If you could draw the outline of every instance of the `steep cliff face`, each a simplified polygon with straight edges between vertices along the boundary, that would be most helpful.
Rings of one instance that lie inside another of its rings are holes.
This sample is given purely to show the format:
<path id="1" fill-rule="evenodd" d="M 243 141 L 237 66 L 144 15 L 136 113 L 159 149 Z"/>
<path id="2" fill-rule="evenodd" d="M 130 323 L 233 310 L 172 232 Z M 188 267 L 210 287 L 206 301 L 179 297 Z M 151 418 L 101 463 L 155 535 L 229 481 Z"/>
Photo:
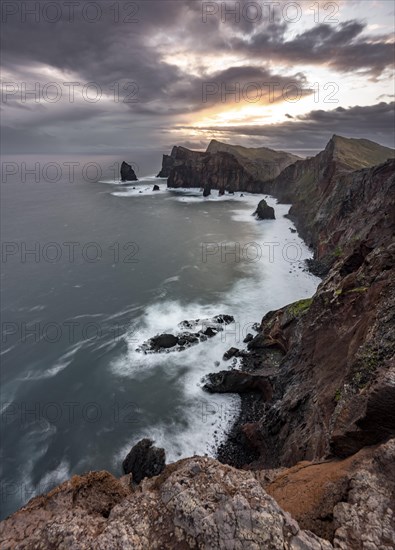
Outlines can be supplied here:
<path id="1" fill-rule="evenodd" d="M 292 203 L 290 214 L 295 220 L 298 227 L 306 241 L 312 246 L 317 248 L 317 252 L 319 259 L 327 253 L 327 248 L 332 245 L 324 246 L 327 238 L 325 232 L 329 216 L 337 224 L 336 217 L 331 215 L 331 211 L 345 201 L 350 192 L 354 198 L 354 202 L 358 200 L 359 188 L 358 175 L 351 179 L 346 176 L 353 172 L 380 164 L 395 157 L 395 151 L 368 140 L 349 139 L 334 135 L 323 152 L 312 158 L 297 162 L 284 170 L 272 183 L 271 192 L 282 202 Z M 377 192 L 381 194 L 381 189 L 371 190 L 370 201 Z M 337 213 L 337 219 L 345 219 L 340 209 Z M 327 232 L 334 235 L 333 228 L 329 228 Z M 364 192 L 369 193 L 369 184 Z M 364 194 L 363 200 L 368 199 Z M 353 208 L 352 204 L 347 208 Z"/>
<path id="2" fill-rule="evenodd" d="M 244 370 L 265 376 L 271 361 L 270 351 L 275 350 L 282 355 L 282 360 L 273 367 L 265 378 L 272 386 L 272 401 L 262 406 L 260 419 L 239 426 L 240 441 L 250 448 L 251 460 L 261 467 L 290 466 L 301 460 L 313 460 L 331 456 L 349 456 L 367 445 L 376 444 L 395 434 L 395 159 L 381 165 L 338 176 L 319 207 L 312 201 L 311 228 L 319 230 L 315 238 L 318 257 L 330 258 L 330 270 L 314 297 L 269 313 L 263 318 L 258 335 L 249 343 L 250 355 L 244 359 Z"/>
<path id="3" fill-rule="evenodd" d="M 268 184 L 286 167 L 299 159 L 294 155 L 263 148 L 248 148 L 226 144 L 213 140 L 209 145 L 206 152 L 192 151 L 183 147 L 174 146 L 170 155 L 164 155 L 161 170 L 157 177 L 168 177 L 168 187 L 208 187 L 222 191 L 226 189 L 232 191 L 264 192 L 268 190 Z"/>
<path id="4" fill-rule="evenodd" d="M 288 166 L 301 159 L 295 155 L 281 151 L 276 151 L 265 147 L 255 148 L 251 148 L 235 145 L 226 144 L 216 140 L 212 140 L 207 149 L 208 153 L 226 152 L 232 154 L 252 176 L 254 179 L 266 182 L 271 181 L 276 177 Z"/>
<path id="5" fill-rule="evenodd" d="M 174 147 L 171 158 L 172 167 L 168 179 L 168 187 L 178 188 L 181 187 L 206 187 L 219 190 L 261 192 L 261 182 L 256 182 L 235 157 L 229 153 L 223 152 L 211 153 L 192 151 L 182 147 Z"/>
<path id="6" fill-rule="evenodd" d="M 170 155 L 163 155 L 162 166 L 161 170 L 157 176 L 158 177 L 164 178 L 168 178 L 173 167 L 177 152 L 178 147 L 174 146 Z"/>

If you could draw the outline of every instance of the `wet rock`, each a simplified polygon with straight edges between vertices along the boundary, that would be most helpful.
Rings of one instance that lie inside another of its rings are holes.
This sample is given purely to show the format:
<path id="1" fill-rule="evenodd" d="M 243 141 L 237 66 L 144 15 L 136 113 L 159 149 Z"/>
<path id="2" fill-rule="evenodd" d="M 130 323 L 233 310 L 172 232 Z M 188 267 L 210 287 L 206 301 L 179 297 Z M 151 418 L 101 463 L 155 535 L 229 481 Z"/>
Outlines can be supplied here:
<path id="1" fill-rule="evenodd" d="M 166 349 L 171 348 L 177 345 L 178 343 L 178 337 L 171 334 L 162 334 L 151 339 L 151 341 L 153 348 L 158 349 L 162 348 Z"/>
<path id="2" fill-rule="evenodd" d="M 234 357 L 238 356 L 238 355 L 240 351 L 238 348 L 232 347 L 224 353 L 223 358 L 223 360 L 227 361 L 228 360 Z"/>
<path id="3" fill-rule="evenodd" d="M 248 333 L 244 339 L 243 341 L 244 343 L 248 343 L 252 341 L 254 337 L 251 333 Z"/>
<path id="4" fill-rule="evenodd" d="M 159 186 L 155 184 L 153 187 L 153 191 L 160 191 L 160 187 Z"/>
<path id="5" fill-rule="evenodd" d="M 138 181 L 138 179 L 132 167 L 132 166 L 125 162 L 122 162 L 120 173 L 121 173 L 121 178 L 122 182 L 131 181 Z"/>
<path id="6" fill-rule="evenodd" d="M 262 220 L 275 219 L 275 213 L 274 208 L 270 207 L 267 203 L 266 200 L 262 199 L 259 203 L 257 208 L 254 214 L 258 219 Z"/>
<path id="7" fill-rule="evenodd" d="M 207 377 L 203 379 L 203 389 L 210 393 L 242 393 L 255 392 L 259 393 L 264 397 L 265 401 L 269 401 L 272 399 L 273 391 L 272 385 L 266 376 L 256 375 L 235 370 L 231 370 L 227 371 L 221 371 L 217 373 L 210 373 Z"/>
<path id="8" fill-rule="evenodd" d="M 215 336 L 219 332 L 224 330 L 224 326 L 233 322 L 234 320 L 233 316 L 227 315 L 218 315 L 212 318 L 206 319 L 185 320 L 180 323 L 177 328 L 181 330 L 176 334 L 162 334 L 151 338 L 143 343 L 136 351 L 147 353 L 160 353 L 177 351 L 181 351 L 193 345 L 197 344 Z"/>
<path id="9" fill-rule="evenodd" d="M 207 197 L 211 195 L 211 190 L 210 186 L 205 186 L 203 190 L 203 197 Z"/>
<path id="10" fill-rule="evenodd" d="M 124 474 L 132 474 L 132 482 L 139 484 L 145 477 L 149 478 L 160 474 L 164 470 L 166 461 L 164 449 L 158 448 L 153 446 L 153 441 L 149 439 L 143 439 L 133 447 L 124 460 L 122 464 Z"/>

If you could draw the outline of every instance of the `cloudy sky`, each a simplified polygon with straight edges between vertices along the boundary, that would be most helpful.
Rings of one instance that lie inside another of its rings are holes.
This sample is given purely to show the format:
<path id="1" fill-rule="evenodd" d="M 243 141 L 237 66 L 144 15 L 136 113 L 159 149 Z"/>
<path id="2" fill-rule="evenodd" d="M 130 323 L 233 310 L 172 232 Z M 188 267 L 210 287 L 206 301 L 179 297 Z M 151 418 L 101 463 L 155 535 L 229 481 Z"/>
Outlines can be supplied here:
<path id="1" fill-rule="evenodd" d="M 139 156 L 156 155 L 168 151 L 174 143 L 200 149 L 206 147 L 211 138 L 253 146 L 265 146 L 308 154 L 320 150 L 334 133 L 351 137 L 365 137 L 394 147 L 394 6 L 388 0 L 286 1 L 250 1 L 206 2 L 199 0 L 90 1 L 86 0 L 25 2 L 3 0 L 2 5 L 2 131 L 3 151 L 7 153 L 77 153 L 130 155 L 138 161 Z"/>

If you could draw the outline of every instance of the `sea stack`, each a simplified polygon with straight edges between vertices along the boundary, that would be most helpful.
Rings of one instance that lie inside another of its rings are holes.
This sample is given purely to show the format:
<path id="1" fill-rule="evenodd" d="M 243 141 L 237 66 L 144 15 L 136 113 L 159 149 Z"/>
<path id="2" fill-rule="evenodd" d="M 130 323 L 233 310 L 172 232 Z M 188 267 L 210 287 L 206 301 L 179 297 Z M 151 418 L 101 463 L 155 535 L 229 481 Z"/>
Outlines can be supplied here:
<path id="1" fill-rule="evenodd" d="M 254 214 L 255 214 L 258 219 L 262 220 L 275 219 L 275 213 L 274 208 L 270 207 L 267 203 L 266 200 L 262 199 L 259 203 L 257 209 Z"/>
<path id="2" fill-rule="evenodd" d="M 138 181 L 138 179 L 131 165 L 130 165 L 124 161 L 123 160 L 121 167 L 120 174 L 121 172 L 121 180 L 122 182 L 131 181 Z"/>

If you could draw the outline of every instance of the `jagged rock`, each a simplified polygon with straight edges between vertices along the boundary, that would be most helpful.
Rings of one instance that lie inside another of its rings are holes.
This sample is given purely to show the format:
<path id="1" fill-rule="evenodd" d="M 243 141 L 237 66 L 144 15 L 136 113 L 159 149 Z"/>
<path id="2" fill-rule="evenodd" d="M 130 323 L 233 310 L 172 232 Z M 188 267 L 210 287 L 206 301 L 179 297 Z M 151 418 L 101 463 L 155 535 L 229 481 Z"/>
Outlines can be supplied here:
<path id="1" fill-rule="evenodd" d="M 254 214 L 258 219 L 263 220 L 271 219 L 275 219 L 275 213 L 274 208 L 270 207 L 267 203 L 266 200 L 262 199 L 259 203 L 257 209 Z"/>
<path id="2" fill-rule="evenodd" d="M 243 341 L 244 343 L 248 343 L 252 341 L 254 337 L 251 333 L 248 333 L 244 339 Z"/>
<path id="3" fill-rule="evenodd" d="M 222 192 L 227 191 L 232 195 L 236 191 L 263 192 L 269 182 L 280 173 L 281 169 L 296 161 L 299 157 L 286 153 L 274 151 L 264 148 L 252 149 L 236 146 L 231 146 L 212 141 L 206 152 L 192 151 L 183 147 L 174 146 L 170 155 L 164 155 L 162 169 L 158 176 L 168 178 L 168 187 L 193 187 L 200 188 L 203 182 L 212 189 L 218 189 Z"/>
<path id="4" fill-rule="evenodd" d="M 156 350 L 158 350 L 161 348 L 168 349 L 173 347 L 177 345 L 178 343 L 178 337 L 171 334 L 161 334 L 163 335 L 156 336 L 151 339 L 151 343 L 152 347 Z"/>
<path id="5" fill-rule="evenodd" d="M 232 347 L 224 353 L 223 358 L 223 360 L 227 361 L 228 360 L 238 355 L 240 350 L 238 348 Z"/>
<path id="6" fill-rule="evenodd" d="M 97 473 L 108 478 L 108 488 L 96 495 L 93 509 L 89 497 L 92 474 L 79 477 L 77 487 L 75 478 L 63 484 L 47 495 L 33 500 L 25 507 L 3 522 L 1 530 L 1 548 L 5 550 L 30 550 L 56 548 L 67 550 L 155 550 L 161 548 L 191 548 L 205 550 L 254 549 L 277 550 L 331 550 L 333 545 L 310 532 L 301 530 L 296 521 L 287 513 L 282 511 L 273 498 L 266 493 L 252 472 L 239 471 L 208 458 L 194 457 L 168 466 L 161 476 L 141 481 L 138 490 L 104 472 Z M 102 509 L 104 500 L 110 503 L 102 514 L 95 509 Z"/>
<path id="7" fill-rule="evenodd" d="M 251 374 L 235 370 L 230 370 L 228 371 L 221 371 L 217 373 L 210 373 L 203 381 L 203 389 L 211 393 L 238 393 L 257 392 L 261 394 L 266 401 L 270 401 L 273 394 L 272 385 L 266 376 L 261 376 L 257 374 Z"/>
<path id="8" fill-rule="evenodd" d="M 350 139 L 334 135 L 324 150 L 314 157 L 298 161 L 288 167 L 272 182 L 270 193 L 278 198 L 280 202 L 292 203 L 289 217 L 295 222 L 299 233 L 308 244 L 315 248 L 315 258 L 331 264 L 336 260 L 339 249 L 336 235 L 340 233 L 341 227 L 337 233 L 337 224 L 346 221 L 349 215 L 358 205 L 363 184 L 360 178 L 369 173 L 368 168 L 384 163 L 389 159 L 394 159 L 395 154 L 394 150 L 365 139 Z M 367 189 L 370 200 L 363 200 L 368 206 L 380 190 Z M 355 221 L 363 228 L 365 217 Z M 332 223 L 328 225 L 328 218 Z"/>
<path id="9" fill-rule="evenodd" d="M 155 184 L 153 187 L 153 191 L 160 191 L 160 187 L 159 186 Z"/>
<path id="10" fill-rule="evenodd" d="M 122 162 L 120 173 L 121 173 L 121 180 L 122 182 L 131 181 L 138 181 L 138 179 L 132 167 L 132 166 L 125 162 Z"/>
<path id="11" fill-rule="evenodd" d="M 149 477 L 148 478 L 159 475 L 165 467 L 166 460 L 164 449 L 158 448 L 153 446 L 153 441 L 149 439 L 143 439 L 134 446 L 128 454 L 122 464 L 124 474 L 132 474 L 132 482 L 139 484 L 143 478 Z"/>
<path id="12" fill-rule="evenodd" d="M 180 330 L 176 335 L 170 334 L 162 334 L 151 338 L 143 343 L 136 351 L 147 353 L 159 353 L 173 351 L 181 351 L 191 346 L 199 343 L 213 337 L 219 332 L 224 330 L 224 326 L 235 321 L 232 315 L 218 315 L 210 319 L 185 320 L 177 325 Z M 185 329 L 189 329 L 187 332 Z"/>
<path id="13" fill-rule="evenodd" d="M 347 459 L 323 461 L 319 463 L 302 462 L 289 469 L 271 472 L 266 471 L 257 474 L 266 491 L 275 498 L 279 505 L 296 519 L 303 529 L 309 530 L 333 543 L 335 548 L 351 550 L 358 550 L 365 547 L 366 541 L 370 541 L 372 548 L 391 548 L 395 545 L 394 502 L 395 478 L 391 471 L 395 460 L 395 440 L 393 439 L 378 447 L 367 447 Z"/>
<path id="14" fill-rule="evenodd" d="M 258 374 L 264 361 L 277 350 L 282 356 L 276 384 L 277 389 L 271 403 L 257 413 L 247 401 L 242 407 L 240 426 L 250 422 L 257 440 L 263 441 L 258 458 L 251 450 L 251 462 L 265 468 L 289 467 L 302 460 L 317 460 L 330 456 L 347 457 L 366 446 L 377 444 L 395 435 L 395 366 L 393 360 L 395 349 L 393 334 L 395 302 L 395 249 L 393 242 L 395 227 L 395 161 L 391 160 L 375 167 L 343 174 L 329 186 L 325 183 L 319 215 L 316 201 L 308 201 L 309 216 L 315 216 L 313 227 L 321 227 L 315 251 L 324 250 L 328 243 L 337 243 L 338 249 L 328 265 L 328 272 L 313 298 L 300 301 L 265 315 L 256 337 L 248 343 L 248 356 L 242 358 L 240 370 Z M 324 251 L 323 259 L 329 259 Z M 235 448 L 232 440 L 229 448 Z"/>

